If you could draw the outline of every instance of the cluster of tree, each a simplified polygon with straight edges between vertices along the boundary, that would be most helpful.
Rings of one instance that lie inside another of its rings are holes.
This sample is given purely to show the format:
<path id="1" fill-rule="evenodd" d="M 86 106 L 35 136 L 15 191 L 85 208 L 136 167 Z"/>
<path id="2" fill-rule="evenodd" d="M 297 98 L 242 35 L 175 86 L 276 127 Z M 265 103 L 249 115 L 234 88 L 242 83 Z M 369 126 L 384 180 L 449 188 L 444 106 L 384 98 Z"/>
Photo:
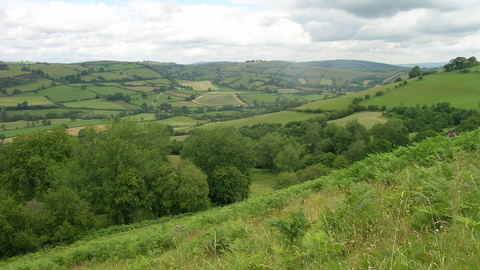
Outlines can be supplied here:
<path id="1" fill-rule="evenodd" d="M 60 127 L 49 130 L 19 136 L 12 142 L 0 147 L 0 220 L 0 255 L 10 256 L 38 248 L 44 244 L 54 244 L 68 242 L 87 230 L 109 226 L 113 224 L 124 224 L 157 217 L 197 211 L 205 209 L 210 206 L 207 176 L 204 172 L 187 160 L 171 163 L 167 157 L 172 130 L 159 124 L 149 123 L 143 125 L 130 121 L 117 119 L 109 120 L 106 130 L 101 132 L 93 128 L 84 129 L 79 138 L 72 138 Z M 218 179 L 223 179 L 221 173 L 217 171 Z"/>
<path id="2" fill-rule="evenodd" d="M 0 89 L 5 90 L 5 88 L 19 86 L 31 83 L 38 79 L 38 76 L 37 76 L 33 74 L 23 74 L 23 75 L 12 77 L 6 77 L 0 78 Z M 6 94 L 6 90 L 4 93 Z"/>
<path id="3" fill-rule="evenodd" d="M 0 70 L 9 70 L 8 64 L 4 63 L 5 62 L 0 62 Z"/>
<path id="4" fill-rule="evenodd" d="M 478 65 L 479 63 L 476 58 L 477 57 L 472 56 L 467 59 L 466 57 L 458 57 L 449 61 L 449 63 L 443 66 L 444 70 L 447 72 L 455 70 L 461 70 L 470 67 Z"/>
<path id="5" fill-rule="evenodd" d="M 467 131 L 475 129 L 478 125 L 473 124 L 478 121 L 478 112 L 473 109 L 468 110 L 452 107 L 450 103 L 444 102 L 431 105 L 431 106 L 401 106 L 392 108 L 386 115 L 389 117 L 398 118 L 402 119 L 409 132 L 418 132 L 416 141 L 423 139 L 427 135 L 441 134 L 445 128 L 449 128 L 456 127 L 456 131 Z"/>
<path id="6" fill-rule="evenodd" d="M 109 101 L 113 101 L 122 100 L 128 103 L 131 101 L 131 97 L 129 95 L 125 95 L 122 93 L 116 93 L 114 94 L 107 94 L 105 97 L 106 100 Z"/>
<path id="7" fill-rule="evenodd" d="M 21 120 L 28 121 L 41 121 L 45 119 L 61 119 L 65 118 L 86 119 L 102 119 L 106 116 L 99 114 L 87 114 L 82 111 L 73 110 L 71 111 L 58 113 L 56 112 L 50 112 L 43 115 L 32 115 L 27 112 L 20 114 L 15 114 L 15 112 L 7 111 L 5 108 L 0 110 L 0 122 L 13 122 Z M 53 107 L 48 107 L 37 105 L 30 105 L 27 109 L 47 109 Z M 23 104 L 20 105 L 23 106 Z"/>

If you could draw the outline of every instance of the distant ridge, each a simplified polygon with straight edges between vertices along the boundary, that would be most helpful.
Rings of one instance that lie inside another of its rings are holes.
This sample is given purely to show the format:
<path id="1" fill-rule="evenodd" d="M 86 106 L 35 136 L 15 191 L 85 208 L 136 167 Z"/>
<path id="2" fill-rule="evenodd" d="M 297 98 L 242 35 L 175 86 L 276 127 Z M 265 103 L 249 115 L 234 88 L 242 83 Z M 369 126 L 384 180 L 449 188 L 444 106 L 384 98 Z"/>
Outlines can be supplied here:
<path id="1" fill-rule="evenodd" d="M 306 65 L 322 67 L 329 68 L 343 69 L 359 71 L 366 72 L 377 72 L 381 73 L 392 72 L 403 72 L 407 70 L 406 68 L 388 64 L 375 62 L 366 61 L 358 60 L 349 60 L 339 59 L 341 60 L 336 60 L 316 61 L 297 63 L 299 65 Z"/>
<path id="2" fill-rule="evenodd" d="M 442 67 L 448 63 L 449 62 L 439 62 L 435 63 L 421 63 L 403 64 L 396 64 L 396 66 L 405 67 L 411 68 L 415 66 L 419 66 L 421 68 L 429 68 Z"/>

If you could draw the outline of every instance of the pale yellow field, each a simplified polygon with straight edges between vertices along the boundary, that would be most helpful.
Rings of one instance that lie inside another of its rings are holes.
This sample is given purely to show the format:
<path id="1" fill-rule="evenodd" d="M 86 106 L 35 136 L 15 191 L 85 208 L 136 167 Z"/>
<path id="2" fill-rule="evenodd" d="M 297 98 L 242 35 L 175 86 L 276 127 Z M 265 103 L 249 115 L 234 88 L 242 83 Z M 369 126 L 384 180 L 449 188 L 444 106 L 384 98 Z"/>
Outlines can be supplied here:
<path id="1" fill-rule="evenodd" d="M 187 86 L 189 86 L 193 88 L 193 90 L 208 90 L 208 88 L 212 89 L 213 90 L 218 90 L 219 88 L 213 85 L 211 81 L 199 81 L 201 82 L 183 83 L 182 84 L 182 85 Z"/>
<path id="2" fill-rule="evenodd" d="M 333 83 L 334 82 L 330 79 L 321 79 L 321 80 L 320 84 L 323 85 L 332 85 Z"/>
<path id="3" fill-rule="evenodd" d="M 340 119 L 329 121 L 330 122 L 340 126 L 344 126 L 348 121 L 356 120 L 360 123 L 364 125 L 367 129 L 369 129 L 374 125 L 378 123 L 382 124 L 386 123 L 388 119 L 384 117 L 383 117 L 381 112 L 360 112 Z"/>
<path id="4" fill-rule="evenodd" d="M 298 78 L 299 83 L 302 84 L 306 84 L 307 83 L 306 79 L 302 78 Z"/>

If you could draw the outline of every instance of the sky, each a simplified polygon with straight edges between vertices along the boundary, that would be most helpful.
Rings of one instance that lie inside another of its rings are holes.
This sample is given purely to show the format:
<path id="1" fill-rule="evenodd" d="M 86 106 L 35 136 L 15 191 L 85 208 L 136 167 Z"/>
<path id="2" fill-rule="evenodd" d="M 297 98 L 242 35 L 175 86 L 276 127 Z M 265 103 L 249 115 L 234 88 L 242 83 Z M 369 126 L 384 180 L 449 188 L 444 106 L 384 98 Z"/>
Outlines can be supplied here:
<path id="1" fill-rule="evenodd" d="M 446 62 L 458 56 L 480 58 L 480 0 L 262 0 L 96 0 L 62 0 L 58 1 L 38 0 L 0 0 L 0 61 L 34 61 L 62 63 L 72 63 L 95 60 L 142 61 L 173 62 L 183 64 L 210 61 L 282 60 L 299 62 L 341 59 L 362 60 L 392 64 Z"/>

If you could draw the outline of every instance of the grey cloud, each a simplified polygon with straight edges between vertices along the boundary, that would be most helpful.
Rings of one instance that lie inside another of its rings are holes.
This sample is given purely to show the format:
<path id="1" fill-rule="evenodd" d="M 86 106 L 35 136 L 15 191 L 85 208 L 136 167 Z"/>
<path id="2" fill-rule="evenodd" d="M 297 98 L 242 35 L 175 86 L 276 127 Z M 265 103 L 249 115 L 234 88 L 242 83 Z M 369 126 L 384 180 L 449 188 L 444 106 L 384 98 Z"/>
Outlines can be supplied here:
<path id="1" fill-rule="evenodd" d="M 461 35 L 471 32 L 478 32 L 480 28 L 480 18 L 476 12 L 455 12 L 441 13 L 437 11 L 430 11 L 418 21 L 417 31 L 418 30 L 425 33 L 436 34 Z"/>
<path id="2" fill-rule="evenodd" d="M 400 12 L 420 8 L 433 8 L 435 9 L 454 8 L 453 4 L 447 4 L 443 1 L 423 0 L 303 0 L 296 2 L 296 7 L 301 9 L 316 8 L 328 8 L 342 10 L 356 16 L 364 18 L 371 18 L 390 17 Z"/>

